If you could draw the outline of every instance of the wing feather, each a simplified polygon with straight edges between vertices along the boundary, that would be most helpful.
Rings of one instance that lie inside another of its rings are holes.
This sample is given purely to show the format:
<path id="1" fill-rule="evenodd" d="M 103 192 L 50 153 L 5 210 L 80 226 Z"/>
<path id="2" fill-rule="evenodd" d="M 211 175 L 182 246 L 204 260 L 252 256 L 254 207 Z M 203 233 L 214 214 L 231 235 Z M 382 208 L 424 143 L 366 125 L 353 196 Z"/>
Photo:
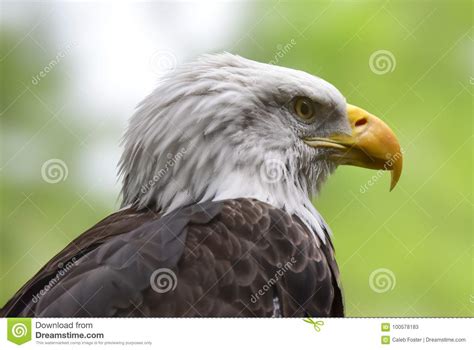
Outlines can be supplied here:
<path id="1" fill-rule="evenodd" d="M 197 204 L 176 210 L 164 216 L 148 211 L 123 210 L 108 217 L 80 236 L 46 264 L 33 278 L 22 287 L 0 312 L 0 316 L 85 316 L 271 316 L 277 314 L 293 317 L 312 316 L 343 316 L 343 305 L 332 243 L 325 245 L 296 217 L 292 217 L 281 210 L 253 199 L 237 199 Z M 177 277 L 176 288 L 161 294 L 151 287 L 150 278 L 157 269 L 169 268 Z M 34 296 L 54 279 L 61 267 L 74 259 L 75 263 L 48 291 L 35 300 Z"/>

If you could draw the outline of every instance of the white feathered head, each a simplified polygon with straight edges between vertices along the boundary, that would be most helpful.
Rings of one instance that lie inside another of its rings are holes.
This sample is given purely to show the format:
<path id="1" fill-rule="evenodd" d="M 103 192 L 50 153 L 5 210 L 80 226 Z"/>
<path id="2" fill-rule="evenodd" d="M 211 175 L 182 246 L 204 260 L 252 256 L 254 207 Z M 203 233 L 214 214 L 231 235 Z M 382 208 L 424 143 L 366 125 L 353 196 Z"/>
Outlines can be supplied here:
<path id="1" fill-rule="evenodd" d="M 340 92 L 328 82 L 304 72 L 257 62 L 227 53 L 218 55 L 206 55 L 195 61 L 181 66 L 163 78 L 158 86 L 140 105 L 132 119 L 124 138 L 124 152 L 120 162 L 120 172 L 123 177 L 123 205 L 151 209 L 167 213 L 174 209 L 193 203 L 244 197 L 259 199 L 297 215 L 317 231 L 322 220 L 312 205 L 310 200 L 330 173 L 340 164 L 349 164 L 378 169 L 392 170 L 392 188 L 397 181 L 401 171 L 401 156 L 399 144 L 391 131 L 382 121 L 361 109 L 348 105 Z"/>

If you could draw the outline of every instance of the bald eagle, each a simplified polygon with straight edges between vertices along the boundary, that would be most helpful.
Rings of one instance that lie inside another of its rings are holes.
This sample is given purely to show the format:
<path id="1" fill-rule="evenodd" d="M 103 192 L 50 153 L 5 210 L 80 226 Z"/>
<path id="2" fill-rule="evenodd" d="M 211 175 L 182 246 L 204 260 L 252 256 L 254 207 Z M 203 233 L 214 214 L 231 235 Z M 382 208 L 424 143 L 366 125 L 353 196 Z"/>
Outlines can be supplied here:
<path id="1" fill-rule="evenodd" d="M 119 316 L 262 316 L 267 317 L 344 316 L 344 307 L 338 268 L 335 259 L 330 229 L 311 202 L 326 178 L 340 165 L 346 164 L 375 169 L 390 170 L 392 174 L 391 189 L 395 186 L 401 174 L 402 160 L 399 144 L 394 134 L 384 122 L 360 108 L 347 104 L 342 94 L 328 82 L 304 72 L 262 63 L 226 53 L 217 55 L 206 55 L 167 74 L 156 89 L 139 105 L 124 136 L 124 151 L 119 164 L 122 186 L 123 207 L 75 239 L 52 259 L 9 300 L 0 312 L 1 316 L 74 317 Z"/>

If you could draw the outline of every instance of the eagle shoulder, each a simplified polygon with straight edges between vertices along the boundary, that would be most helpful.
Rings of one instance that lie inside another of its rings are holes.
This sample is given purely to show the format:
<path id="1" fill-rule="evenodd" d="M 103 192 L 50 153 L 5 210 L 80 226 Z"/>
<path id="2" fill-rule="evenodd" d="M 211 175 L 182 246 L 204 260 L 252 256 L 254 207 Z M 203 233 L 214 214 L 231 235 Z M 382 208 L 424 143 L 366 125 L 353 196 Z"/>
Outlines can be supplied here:
<path id="1" fill-rule="evenodd" d="M 42 268 L 6 305 L 0 312 L 2 316 L 260 316 L 275 316 L 275 308 L 281 316 L 343 316 L 341 291 L 338 286 L 338 273 L 332 246 L 323 244 L 298 218 L 268 204 L 252 199 L 236 199 L 196 204 L 176 210 L 164 216 L 148 211 L 123 210 L 110 216 L 77 238 Z M 155 272 L 164 269 L 170 272 L 172 286 L 164 291 L 153 287 Z M 33 301 L 33 297 L 54 279 L 61 267 L 74 260 L 74 266 L 56 282 L 48 292 Z"/>

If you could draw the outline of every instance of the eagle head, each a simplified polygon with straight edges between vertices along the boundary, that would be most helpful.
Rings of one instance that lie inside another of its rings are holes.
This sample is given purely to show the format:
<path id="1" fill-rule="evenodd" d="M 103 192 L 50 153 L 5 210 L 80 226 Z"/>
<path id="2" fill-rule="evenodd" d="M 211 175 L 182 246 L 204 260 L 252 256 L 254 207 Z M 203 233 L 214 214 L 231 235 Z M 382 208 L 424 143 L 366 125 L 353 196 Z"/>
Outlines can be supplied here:
<path id="1" fill-rule="evenodd" d="M 236 198 L 256 198 L 296 215 L 324 240 L 324 222 L 309 199 L 315 195 L 326 178 L 338 165 L 345 164 L 392 171 L 391 189 L 398 182 L 402 167 L 402 157 L 399 144 L 394 134 L 384 122 L 360 108 L 347 104 L 342 94 L 332 84 L 305 72 L 257 62 L 226 53 L 217 55 L 206 55 L 193 62 L 185 64 L 164 76 L 157 88 L 140 104 L 131 121 L 124 137 L 124 152 L 119 165 L 123 181 L 123 205 L 150 209 L 166 213 L 187 204 Z"/>

